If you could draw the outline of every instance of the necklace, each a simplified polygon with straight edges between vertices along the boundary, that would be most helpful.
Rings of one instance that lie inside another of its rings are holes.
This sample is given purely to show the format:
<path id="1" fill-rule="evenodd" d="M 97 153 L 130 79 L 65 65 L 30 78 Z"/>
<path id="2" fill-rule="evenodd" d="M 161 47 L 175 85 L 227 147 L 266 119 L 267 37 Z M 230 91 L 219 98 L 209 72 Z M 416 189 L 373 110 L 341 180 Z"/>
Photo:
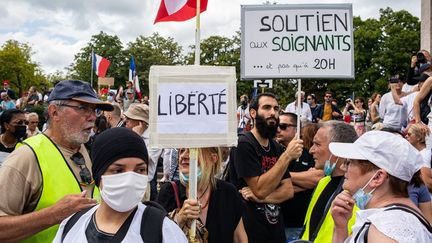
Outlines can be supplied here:
<path id="1" fill-rule="evenodd" d="M 202 199 L 203 197 L 206 193 L 209 187 L 210 183 L 209 183 L 204 191 L 201 195 L 201 196 L 198 197 L 198 200 Z M 204 204 L 205 205 L 201 205 L 201 209 L 205 209 L 208 205 L 209 203 L 210 197 L 209 197 Z"/>
<path id="2" fill-rule="evenodd" d="M 211 183 L 209 183 L 204 191 L 201 195 L 201 196 L 198 197 L 198 200 L 202 198 L 205 194 L 207 191 L 209 187 L 209 184 Z"/>
<path id="3" fill-rule="evenodd" d="M 262 148 L 265 152 L 269 152 L 271 148 L 270 144 L 269 142 L 268 146 L 265 146 L 261 145 Z"/>

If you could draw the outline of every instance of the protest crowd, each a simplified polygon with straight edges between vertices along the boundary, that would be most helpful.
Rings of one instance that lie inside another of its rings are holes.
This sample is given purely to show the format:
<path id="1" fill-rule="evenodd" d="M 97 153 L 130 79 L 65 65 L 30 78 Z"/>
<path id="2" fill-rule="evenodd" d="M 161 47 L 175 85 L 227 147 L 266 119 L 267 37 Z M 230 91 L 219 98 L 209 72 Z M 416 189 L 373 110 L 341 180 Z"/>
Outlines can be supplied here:
<path id="1" fill-rule="evenodd" d="M 333 101 L 333 92 L 327 90 L 322 97 L 298 91 L 284 110 L 280 105 L 277 97 L 270 93 L 260 93 L 250 99 L 246 94 L 240 95 L 237 113 L 238 146 L 229 148 L 211 147 L 198 149 L 198 179 L 196 200 L 189 197 L 190 148 L 157 149 L 149 147 L 149 120 L 151 97 L 138 97 L 131 81 L 126 81 L 126 87 L 107 92 L 102 98 L 87 82 L 75 80 L 62 80 L 43 95 L 33 86 L 19 98 L 4 80 L 1 93 L 0 178 L 0 242 L 186 242 L 191 239 L 191 227 L 195 227 L 195 242 L 432 242 L 432 181 L 431 164 L 432 150 L 430 95 L 432 88 L 432 60 L 428 52 L 421 51 L 425 60 L 419 63 L 418 56 L 413 56 L 411 68 L 404 79 L 402 74 L 389 78 L 389 93 L 381 94 L 374 93 L 371 98 L 353 97 L 346 100 L 343 107 Z M 39 115 L 37 107 L 46 108 Z M 302 128 L 297 132 L 298 119 Z"/>

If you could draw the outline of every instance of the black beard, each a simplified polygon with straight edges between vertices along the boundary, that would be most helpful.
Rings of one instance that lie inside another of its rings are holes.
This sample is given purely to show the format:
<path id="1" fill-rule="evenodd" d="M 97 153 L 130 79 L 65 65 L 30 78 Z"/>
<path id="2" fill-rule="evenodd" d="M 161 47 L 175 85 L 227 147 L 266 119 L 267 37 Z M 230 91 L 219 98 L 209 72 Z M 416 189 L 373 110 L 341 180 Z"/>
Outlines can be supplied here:
<path id="1" fill-rule="evenodd" d="M 272 139 L 276 136 L 279 120 L 273 117 L 274 118 L 269 118 L 265 119 L 264 117 L 257 114 L 256 116 L 255 123 L 258 132 L 263 138 Z M 270 119 L 275 119 L 276 121 L 277 122 L 273 125 L 269 125 L 267 121 Z"/>

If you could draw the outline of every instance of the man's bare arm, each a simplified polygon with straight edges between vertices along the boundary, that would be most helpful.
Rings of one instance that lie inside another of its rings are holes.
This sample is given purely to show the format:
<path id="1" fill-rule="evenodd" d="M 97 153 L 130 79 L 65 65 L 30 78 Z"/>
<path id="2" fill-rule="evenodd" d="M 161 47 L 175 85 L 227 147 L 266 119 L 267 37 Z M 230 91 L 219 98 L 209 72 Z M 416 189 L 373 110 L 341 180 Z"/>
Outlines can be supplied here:
<path id="1" fill-rule="evenodd" d="M 287 148 L 284 152 L 279 158 L 275 165 L 268 171 L 259 176 L 254 177 L 244 178 L 248 186 L 252 191 L 253 193 L 258 199 L 263 200 L 279 186 L 283 176 L 287 169 L 290 161 L 297 159 L 301 155 L 303 147 L 303 141 L 298 139 L 293 139 L 289 144 Z"/>
<path id="2" fill-rule="evenodd" d="M 67 195 L 64 197 L 51 207 L 46 208 L 27 214 L 16 216 L 4 216 L 0 217 L 0 242 L 15 242 L 29 237 L 37 233 L 54 225 L 61 223 L 61 221 L 73 214 L 87 207 L 93 206 L 97 203 L 94 199 L 86 198 L 86 191 L 79 194 Z"/>

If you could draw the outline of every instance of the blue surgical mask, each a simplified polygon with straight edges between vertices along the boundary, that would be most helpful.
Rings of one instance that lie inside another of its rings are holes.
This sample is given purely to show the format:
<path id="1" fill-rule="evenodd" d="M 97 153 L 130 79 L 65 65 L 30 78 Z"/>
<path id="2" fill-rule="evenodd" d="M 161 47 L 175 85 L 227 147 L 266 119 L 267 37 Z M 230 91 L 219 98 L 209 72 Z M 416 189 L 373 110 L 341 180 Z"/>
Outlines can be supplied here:
<path id="1" fill-rule="evenodd" d="M 371 191 L 368 193 L 367 193 L 363 190 L 368 186 L 371 181 L 375 176 L 378 173 L 375 173 L 361 189 L 357 190 L 357 191 L 352 197 L 355 201 L 358 208 L 362 209 L 361 210 L 365 209 L 372 196 L 372 194 L 376 188 L 375 188 Z"/>
<path id="2" fill-rule="evenodd" d="M 325 161 L 324 170 L 325 176 L 327 176 L 331 175 L 335 168 L 338 160 L 340 158 L 337 158 L 336 162 L 332 163 L 331 162 L 332 155 L 331 154 L 329 159 Z"/>
<path id="3" fill-rule="evenodd" d="M 181 183 L 186 186 L 187 184 L 188 186 L 189 180 L 189 175 L 187 174 L 183 174 L 180 170 L 179 174 Z M 202 175 L 202 173 L 200 167 L 198 167 L 197 170 L 197 180 L 199 181 Z"/>

